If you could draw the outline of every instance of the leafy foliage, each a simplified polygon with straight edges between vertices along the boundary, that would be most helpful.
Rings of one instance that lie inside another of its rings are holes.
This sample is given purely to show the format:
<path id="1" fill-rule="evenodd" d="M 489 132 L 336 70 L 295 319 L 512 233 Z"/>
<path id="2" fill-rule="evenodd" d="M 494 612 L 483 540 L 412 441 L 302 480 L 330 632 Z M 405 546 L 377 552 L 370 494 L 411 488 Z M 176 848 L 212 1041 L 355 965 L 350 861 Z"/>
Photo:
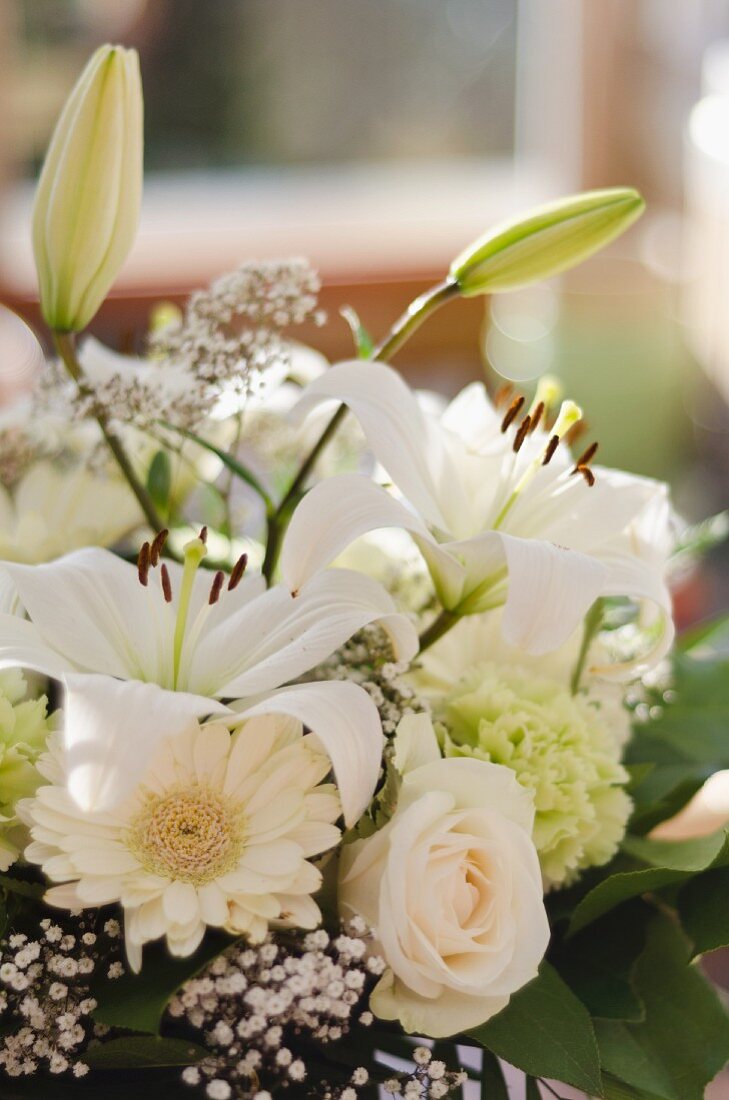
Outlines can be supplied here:
<path id="1" fill-rule="evenodd" d="M 468 1033 L 493 1053 L 533 1076 L 552 1077 L 597 1096 L 601 1089 L 599 1056 L 593 1025 L 586 1009 L 549 963 L 543 963 L 538 977 L 513 996 L 508 1006 L 488 1023 Z"/>
<path id="2" fill-rule="evenodd" d="M 178 959 L 171 957 L 162 943 L 146 947 L 143 969 L 139 976 L 129 973 L 113 981 L 102 979 L 96 985 L 94 994 L 98 1003 L 93 1017 L 100 1023 L 137 1032 L 158 1033 L 167 1003 L 183 983 L 194 975 L 233 941 L 222 934 L 209 934 L 198 951 L 188 958 Z"/>

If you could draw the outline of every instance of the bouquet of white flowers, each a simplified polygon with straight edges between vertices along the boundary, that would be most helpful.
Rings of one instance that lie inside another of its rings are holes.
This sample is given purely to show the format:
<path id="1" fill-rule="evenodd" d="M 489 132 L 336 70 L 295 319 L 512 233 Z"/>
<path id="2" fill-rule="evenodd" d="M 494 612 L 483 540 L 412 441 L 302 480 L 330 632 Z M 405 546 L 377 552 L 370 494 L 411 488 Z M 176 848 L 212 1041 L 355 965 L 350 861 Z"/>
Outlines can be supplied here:
<path id="1" fill-rule="evenodd" d="M 673 516 L 665 484 L 595 465 L 597 443 L 574 445 L 583 412 L 545 377 L 532 396 L 471 384 L 448 405 L 411 389 L 386 361 L 433 311 L 457 296 L 504 292 L 569 268 L 628 228 L 644 204 L 629 188 L 589 193 L 546 206 L 487 233 L 375 343 L 350 309 L 353 359 L 332 366 L 291 339 L 291 328 L 319 316 L 316 275 L 303 260 L 247 264 L 192 296 L 184 312 L 161 305 L 139 359 L 78 339 L 104 298 L 133 240 L 142 186 L 142 96 L 135 53 L 105 46 L 89 62 L 59 120 L 38 186 L 32 225 L 42 308 L 56 348 L 28 401 L 5 411 L 0 430 L 3 525 L 0 608 L 0 1073 L 3 1098 L 150 1095 L 266 1100 L 275 1095 L 345 1100 L 387 1094 L 508 1098 L 504 1062 L 522 1071 L 528 1100 L 569 1087 L 610 1100 L 697 1100 L 729 1057 L 729 1016 L 695 959 L 729 942 L 729 845 L 724 831 L 679 843 L 652 836 L 716 771 L 729 767 L 729 673 L 723 628 L 710 624 L 674 644 L 670 590 L 672 563 L 711 540 L 711 526 L 693 536 Z"/>

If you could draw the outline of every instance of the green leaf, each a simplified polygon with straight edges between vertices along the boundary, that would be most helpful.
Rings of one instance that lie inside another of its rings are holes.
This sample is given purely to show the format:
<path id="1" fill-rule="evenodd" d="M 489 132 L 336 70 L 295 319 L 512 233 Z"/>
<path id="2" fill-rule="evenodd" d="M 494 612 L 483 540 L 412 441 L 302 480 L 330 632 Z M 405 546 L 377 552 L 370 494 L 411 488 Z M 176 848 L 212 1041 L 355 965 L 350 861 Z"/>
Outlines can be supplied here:
<path id="1" fill-rule="evenodd" d="M 28 882 L 7 874 L 0 874 L 0 887 L 6 891 L 22 897 L 37 900 L 41 899 L 44 895 L 47 887 L 41 883 Z"/>
<path id="2" fill-rule="evenodd" d="M 161 1020 L 170 999 L 183 983 L 198 972 L 211 960 L 232 944 L 234 940 L 222 934 L 209 932 L 198 951 L 186 959 L 173 958 L 162 943 L 145 947 L 142 971 L 137 975 L 127 972 L 123 977 L 111 980 L 101 976 L 94 984 L 94 995 L 98 1005 L 93 1014 L 96 1021 L 107 1025 L 155 1035 L 159 1030 Z"/>
<path id="3" fill-rule="evenodd" d="M 91 1048 L 83 1054 L 83 1059 L 91 1068 L 100 1070 L 152 1068 L 170 1066 L 183 1066 L 193 1064 L 205 1057 L 208 1052 L 205 1048 L 185 1040 L 152 1036 L 130 1036 L 122 1038 L 114 1039 Z"/>
<path id="4" fill-rule="evenodd" d="M 669 1075 L 665 1067 L 646 1052 L 632 1033 L 628 1024 L 613 1020 L 599 1020 L 594 1023 L 603 1069 L 609 1073 L 614 1072 L 622 1083 L 648 1092 L 667 1100 L 676 1100 Z"/>
<path id="5" fill-rule="evenodd" d="M 489 1050 L 484 1050 L 482 1067 L 480 1073 L 481 1088 L 480 1092 L 481 1100 L 509 1100 L 509 1094 L 501 1066 L 497 1058 Z"/>
<path id="6" fill-rule="evenodd" d="M 168 512 L 172 479 L 171 462 L 168 452 L 160 449 L 155 454 L 150 465 L 147 477 L 147 488 L 157 509 L 161 511 L 165 516 Z"/>
<path id="7" fill-rule="evenodd" d="M 345 305 L 340 310 L 340 314 L 348 324 L 355 342 L 358 357 L 364 359 L 371 359 L 375 348 L 373 340 L 362 324 L 358 315 L 351 306 Z"/>
<path id="8" fill-rule="evenodd" d="M 695 957 L 729 945 L 729 869 L 723 868 L 710 871 L 691 879 L 681 890 L 678 896 L 678 909 L 683 928 L 693 943 Z"/>
<path id="9" fill-rule="evenodd" d="M 165 422 L 163 426 L 169 430 L 175 431 L 217 456 L 226 468 L 252 488 L 262 500 L 269 515 L 275 511 L 275 506 L 270 496 L 256 476 L 233 456 L 202 437 L 191 431 Z"/>
<path id="10" fill-rule="evenodd" d="M 642 902 L 636 901 L 598 920 L 578 934 L 567 940 L 554 939 L 550 951 L 550 960 L 561 976 L 594 1017 L 636 1021 L 643 1018 L 644 1009 L 635 989 L 633 979 L 634 969 L 645 944 L 645 922 L 651 912 Z"/>
<path id="11" fill-rule="evenodd" d="M 725 732 L 729 725 L 729 661 L 713 644 L 707 627 L 687 643 L 687 651 L 678 653 L 673 660 L 671 692 L 650 691 L 647 698 L 647 720 L 635 722 L 633 737 L 626 751 L 627 765 L 652 764 L 652 770 L 630 791 L 636 807 L 631 826 L 632 832 L 647 832 L 655 825 L 678 812 L 711 774 L 729 766 L 729 741 Z"/>
<path id="12" fill-rule="evenodd" d="M 508 1006 L 495 1017 L 469 1034 L 494 1054 L 529 1074 L 557 1079 L 591 1094 L 598 1094 L 601 1088 L 599 1059 L 593 1026 L 588 1012 L 550 965 L 544 962 L 536 979 L 512 996 Z"/>
<path id="13" fill-rule="evenodd" d="M 657 912 L 648 925 L 646 948 L 636 968 L 636 987 L 646 1009 L 645 1022 L 634 1024 L 598 1021 L 596 1029 L 604 1072 L 663 1100 L 702 1100 L 705 1088 L 729 1060 L 729 1019 L 714 990 L 697 969 L 688 963 L 688 944 L 676 924 L 665 915 Z"/>
<path id="14" fill-rule="evenodd" d="M 464 296 L 513 290 L 536 281 L 549 278 L 578 264 L 624 232 L 643 212 L 645 204 L 638 192 L 629 188 L 613 188 L 570 196 L 530 211 L 496 227 L 467 247 L 452 263 L 449 274 Z"/>
<path id="15" fill-rule="evenodd" d="M 568 934 L 572 935 L 629 899 L 682 882 L 712 867 L 726 865 L 729 861 L 729 842 L 726 831 L 722 830 L 707 837 L 683 842 L 652 841 L 628 836 L 623 843 L 623 850 L 649 866 L 610 875 L 589 891 L 574 908 Z"/>
<path id="16" fill-rule="evenodd" d="M 541 1095 L 536 1078 L 531 1077 L 527 1077 L 526 1082 L 525 1100 L 542 1100 Z"/>

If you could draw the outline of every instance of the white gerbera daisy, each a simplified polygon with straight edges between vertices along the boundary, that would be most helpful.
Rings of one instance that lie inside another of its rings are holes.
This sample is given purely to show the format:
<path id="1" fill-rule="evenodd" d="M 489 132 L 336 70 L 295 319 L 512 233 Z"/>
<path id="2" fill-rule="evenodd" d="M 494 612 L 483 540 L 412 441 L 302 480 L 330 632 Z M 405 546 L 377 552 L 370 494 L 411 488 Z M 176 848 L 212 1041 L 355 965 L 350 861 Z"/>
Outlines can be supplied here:
<path id="1" fill-rule="evenodd" d="M 341 833 L 334 823 L 342 811 L 335 786 L 322 782 L 332 765 L 314 735 L 304 735 L 301 722 L 281 715 L 265 714 L 248 719 L 233 736 L 224 726 L 191 724 L 186 731 L 163 742 L 131 795 L 113 812 L 83 813 L 67 792 L 63 749 L 59 738 L 38 766 L 51 783 L 21 804 L 20 811 L 34 838 L 25 853 L 56 885 L 46 893 L 49 904 L 72 909 L 120 902 L 125 912 L 127 954 L 133 970 L 141 968 L 142 945 L 165 935 L 172 955 L 185 956 L 195 952 L 208 926 L 221 927 L 259 942 L 270 925 L 314 928 L 322 917 L 311 895 L 320 887 L 321 873 L 308 859 L 337 845 Z"/>

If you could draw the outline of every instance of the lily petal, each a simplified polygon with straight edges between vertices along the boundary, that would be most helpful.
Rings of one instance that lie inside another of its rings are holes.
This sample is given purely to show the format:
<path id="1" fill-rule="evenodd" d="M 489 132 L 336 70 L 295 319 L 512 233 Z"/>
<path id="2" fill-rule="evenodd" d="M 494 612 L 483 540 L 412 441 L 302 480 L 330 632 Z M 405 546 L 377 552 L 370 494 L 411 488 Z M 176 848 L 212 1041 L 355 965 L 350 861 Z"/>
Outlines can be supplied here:
<path id="1" fill-rule="evenodd" d="M 242 712 L 244 718 L 265 714 L 282 714 L 294 717 L 315 733 L 331 760 L 341 799 L 345 823 L 349 827 L 355 824 L 370 802 L 379 777 L 384 736 L 377 708 L 363 689 L 350 682 L 329 681 L 305 684 L 283 689 Z"/>
<path id="2" fill-rule="evenodd" d="M 66 672 L 74 671 L 74 665 L 48 645 L 35 625 L 15 614 L 0 614 L 0 668 L 21 667 L 37 671 L 54 678 L 61 678 Z"/>
<path id="3" fill-rule="evenodd" d="M 403 528 L 414 536 L 434 577 L 443 578 L 443 585 L 451 585 L 458 594 L 462 587 L 463 569 L 453 556 L 433 539 L 422 520 L 384 489 L 363 475 L 342 474 L 318 483 L 303 499 L 293 514 L 282 549 L 281 570 L 285 583 L 294 591 L 338 557 L 354 540 L 374 530 L 391 527 Z"/>
<path id="4" fill-rule="evenodd" d="M 163 671 L 159 666 L 162 657 L 155 625 L 167 605 L 151 597 L 158 595 L 139 585 L 135 569 L 112 553 L 103 549 L 90 548 L 75 552 L 48 564 L 33 566 L 5 563 L 3 567 L 14 582 L 21 601 L 46 645 L 71 662 L 74 667 L 118 677 L 159 680 Z"/>
<path id="5" fill-rule="evenodd" d="M 542 540 L 520 538 L 500 532 L 488 532 L 464 543 L 454 544 L 465 558 L 468 574 L 475 579 L 497 573 L 499 566 L 505 567 L 508 574 L 508 589 L 502 621 L 503 634 L 506 641 L 536 655 L 547 653 L 563 645 L 578 626 L 595 600 L 605 593 L 609 572 L 606 565 L 592 557 Z M 476 590 L 471 598 L 473 606 L 468 606 L 468 614 L 479 610 Z"/>
<path id="6" fill-rule="evenodd" d="M 348 405 L 360 423 L 370 447 L 391 478 L 427 522 L 444 531 L 454 530 L 448 517 L 453 514 L 462 514 L 468 510 L 468 502 L 437 421 L 425 415 L 416 397 L 397 372 L 382 363 L 350 361 L 338 364 L 308 385 L 295 411 L 305 413 L 323 400 L 335 399 Z"/>
<path id="7" fill-rule="evenodd" d="M 381 585 L 366 576 L 349 570 L 330 569 L 316 575 L 294 596 L 281 584 L 250 602 L 200 639 L 189 682 L 192 692 L 227 698 L 259 695 L 298 677 L 328 657 L 357 631 L 371 622 L 378 621 L 389 634 L 398 659 L 410 661 L 417 651 L 417 634 L 408 619 L 397 613 L 394 602 Z"/>
<path id="8" fill-rule="evenodd" d="M 228 714 L 228 708 L 213 700 L 178 692 L 169 692 L 155 685 L 133 681 L 122 681 L 103 675 L 70 674 L 65 676 L 66 696 L 64 704 L 64 743 L 67 762 L 68 789 L 75 802 L 86 812 L 105 811 L 121 803 L 141 778 L 150 759 L 162 741 L 183 731 L 193 719 L 212 714 Z"/>

